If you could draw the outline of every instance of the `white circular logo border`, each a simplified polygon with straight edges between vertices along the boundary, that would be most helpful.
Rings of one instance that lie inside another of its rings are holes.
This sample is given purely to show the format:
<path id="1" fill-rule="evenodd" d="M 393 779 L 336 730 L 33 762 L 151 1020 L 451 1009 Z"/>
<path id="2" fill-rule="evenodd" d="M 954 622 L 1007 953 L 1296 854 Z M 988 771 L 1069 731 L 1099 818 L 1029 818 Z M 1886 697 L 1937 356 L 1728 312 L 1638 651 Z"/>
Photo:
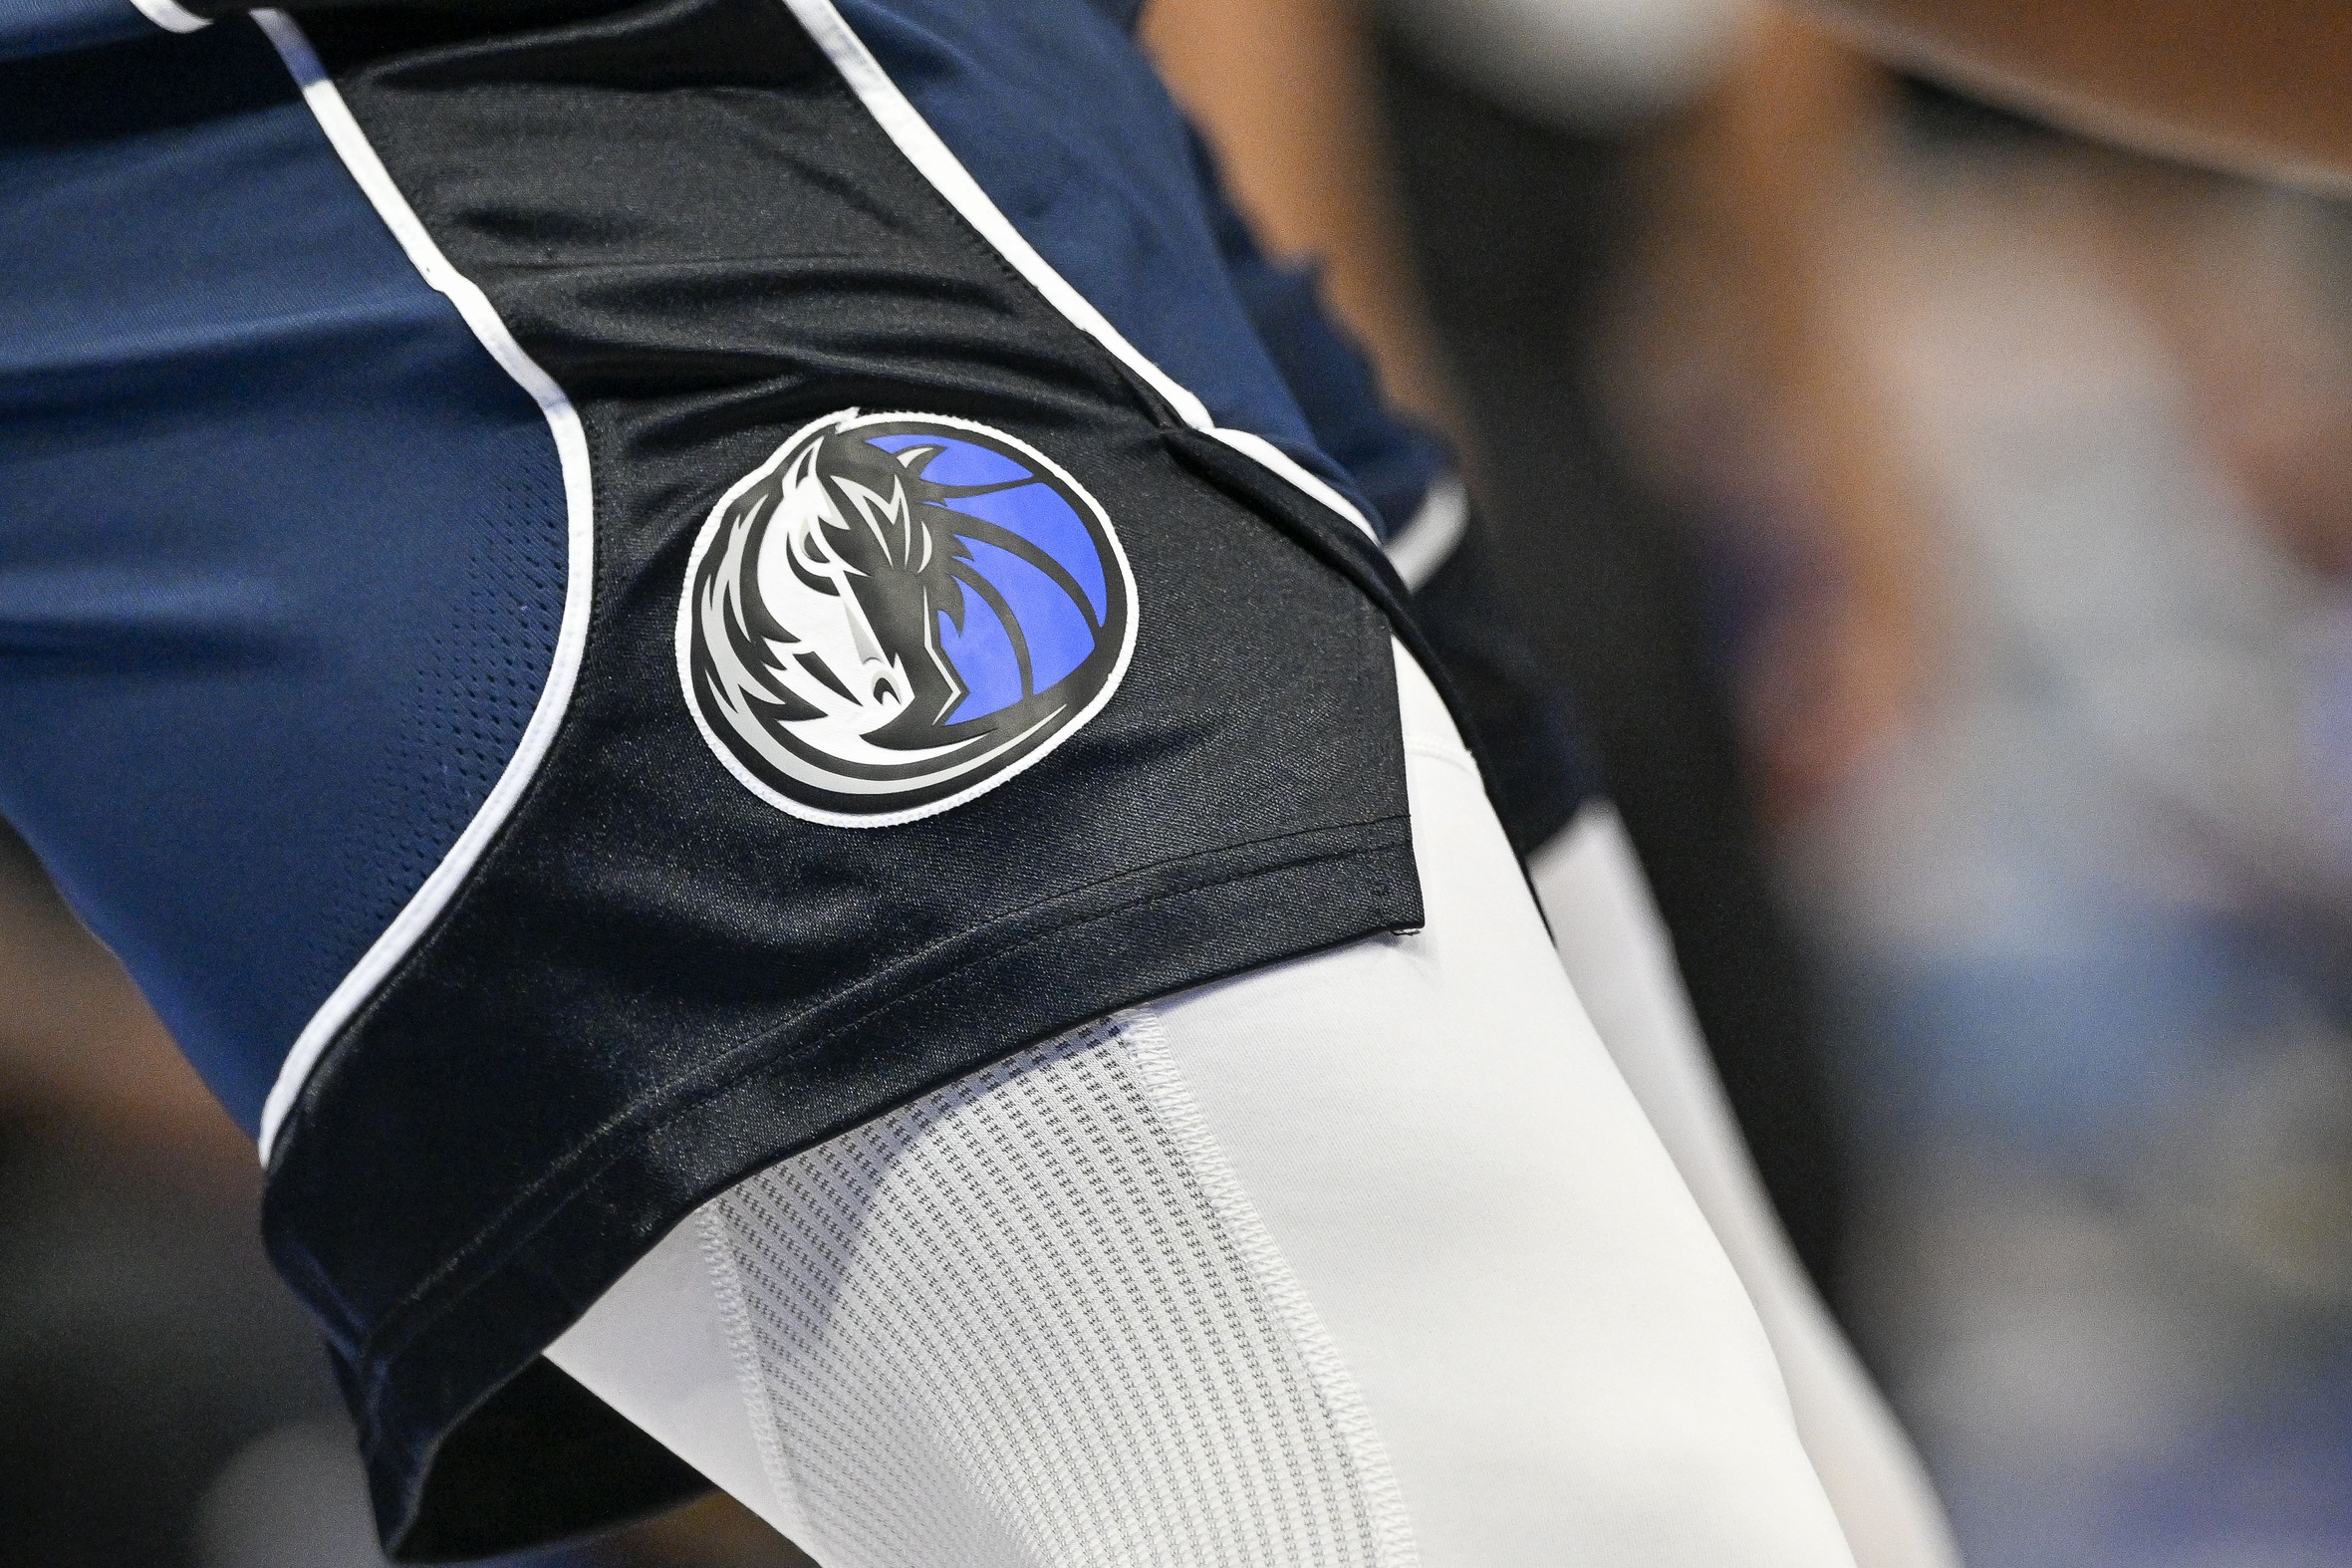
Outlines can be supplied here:
<path id="1" fill-rule="evenodd" d="M 1141 600 L 1124 546 L 1106 511 L 1094 495 L 1059 463 L 1027 442 L 983 421 L 914 410 L 864 413 L 853 407 L 812 419 L 789 435 L 765 461 L 738 480 L 714 503 L 690 550 L 681 587 L 674 639 L 674 654 L 681 699 L 707 747 L 739 784 L 763 802 L 798 819 L 826 826 L 865 829 L 904 825 L 955 809 L 1013 779 L 1048 756 L 1093 719 L 1118 691 L 1131 664 L 1141 619 Z M 1087 506 L 1101 531 L 1126 594 L 1125 630 L 1112 668 L 1095 694 L 1051 736 L 964 789 L 915 807 L 885 812 L 845 813 L 814 806 L 783 794 L 749 771 L 707 719 L 693 691 L 692 653 L 695 634 L 694 585 L 704 559 L 720 535 L 728 510 L 742 494 L 769 478 L 788 456 L 816 434 L 847 432 L 867 425 L 913 419 L 975 433 L 1001 443 L 1051 475 Z"/>

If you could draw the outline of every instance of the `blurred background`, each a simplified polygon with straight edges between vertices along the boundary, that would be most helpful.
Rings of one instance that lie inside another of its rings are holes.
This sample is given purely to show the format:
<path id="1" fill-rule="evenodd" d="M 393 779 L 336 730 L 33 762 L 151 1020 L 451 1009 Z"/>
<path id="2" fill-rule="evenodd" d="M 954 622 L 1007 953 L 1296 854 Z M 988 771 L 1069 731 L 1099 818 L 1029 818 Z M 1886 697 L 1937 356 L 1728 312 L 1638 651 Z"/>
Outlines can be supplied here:
<path id="1" fill-rule="evenodd" d="M 1723 0 L 1152 0 L 1146 37 L 1277 253 L 1315 269 L 1404 401 L 1459 447 L 1518 609 L 1586 715 L 1761 1168 L 1804 1254 L 1921 1443 L 1974 1568 L 2279 1568 L 2352 1563 L 2352 206 L 2104 149 L 1883 69 L 1790 12 Z M 112 959 L 73 922 L 20 843 L 0 841 L 0 1562 L 317 1568 L 378 1563 L 347 1425 L 313 1336 L 259 1254 L 252 1150 L 197 1086 Z M 715 1501 L 534 1565 L 766 1565 L 806 1561 L 740 1510 Z"/>
<path id="2" fill-rule="evenodd" d="M 1403 399 L 1454 436 L 1527 622 L 1586 714 L 1761 1170 L 1803 1253 L 1926 1452 L 1972 1568 L 2272 1568 L 2352 1562 L 2352 206 L 2099 147 L 1885 69 L 1793 11 L 1721 0 L 1155 0 L 1149 34 L 1276 249 L 1314 267 Z"/>

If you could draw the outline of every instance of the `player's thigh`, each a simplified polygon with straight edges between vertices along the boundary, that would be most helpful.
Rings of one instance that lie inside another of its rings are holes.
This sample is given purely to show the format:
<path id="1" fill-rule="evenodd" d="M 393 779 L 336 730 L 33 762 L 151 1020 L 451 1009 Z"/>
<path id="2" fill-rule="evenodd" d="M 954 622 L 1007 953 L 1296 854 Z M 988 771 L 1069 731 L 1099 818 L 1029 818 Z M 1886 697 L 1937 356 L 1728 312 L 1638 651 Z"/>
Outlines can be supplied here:
<path id="1" fill-rule="evenodd" d="M 714 1203 L 627 1278 L 552 1353 L 557 1361 L 831 1563 L 952 1552 L 1006 1564 L 1093 1561 L 1534 1563 L 1842 1563 L 1845 1549 L 1796 1437 L 1772 1357 L 1738 1283 L 1570 992 L 1474 773 L 1428 685 L 1409 664 L 1400 673 L 1427 925 L 1171 997 L 1039 1047 L 757 1176 Z"/>

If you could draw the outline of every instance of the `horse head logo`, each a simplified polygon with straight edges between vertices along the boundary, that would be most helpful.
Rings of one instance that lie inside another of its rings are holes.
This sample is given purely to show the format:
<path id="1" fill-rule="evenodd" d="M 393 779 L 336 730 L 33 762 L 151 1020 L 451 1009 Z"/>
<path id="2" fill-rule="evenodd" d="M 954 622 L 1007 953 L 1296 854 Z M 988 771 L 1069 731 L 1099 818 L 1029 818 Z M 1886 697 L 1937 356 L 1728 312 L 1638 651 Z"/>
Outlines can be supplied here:
<path id="1" fill-rule="evenodd" d="M 809 424 L 722 498 L 695 544 L 679 614 L 679 664 L 689 706 L 712 749 L 756 793 L 796 815 L 840 825 L 876 826 L 946 810 L 1035 761 L 1102 706 L 1123 672 L 1134 643 L 1133 577 L 1107 516 L 1076 481 L 1031 446 L 990 427 L 939 416 L 860 415 L 853 409 Z"/>

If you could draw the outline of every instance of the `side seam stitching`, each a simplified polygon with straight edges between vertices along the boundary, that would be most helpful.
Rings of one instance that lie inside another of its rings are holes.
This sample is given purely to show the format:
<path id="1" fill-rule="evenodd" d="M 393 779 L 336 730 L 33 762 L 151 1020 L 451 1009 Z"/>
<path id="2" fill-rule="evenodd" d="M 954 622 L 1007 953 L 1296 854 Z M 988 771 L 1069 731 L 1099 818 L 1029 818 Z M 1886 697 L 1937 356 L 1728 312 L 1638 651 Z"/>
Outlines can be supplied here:
<path id="1" fill-rule="evenodd" d="M 721 1209 L 729 1193 L 704 1205 L 694 1214 L 698 1243 L 717 1301 L 741 1398 L 745 1403 L 762 1466 L 782 1510 L 791 1518 L 806 1524 L 808 1517 L 800 1503 L 777 1428 L 772 1398 L 759 1365 L 747 1293 L 734 1257 L 729 1222 Z"/>
<path id="2" fill-rule="evenodd" d="M 1206 1126 L 1167 1046 L 1164 1026 L 1155 1008 L 1146 1005 L 1114 1015 L 1117 1033 L 1140 1085 L 1222 1225 L 1227 1229 L 1249 1274 L 1288 1333 L 1319 1394 L 1356 1476 L 1368 1517 L 1378 1568 L 1418 1568 L 1420 1560 L 1410 1516 L 1379 1432 L 1340 1351 Z"/>

